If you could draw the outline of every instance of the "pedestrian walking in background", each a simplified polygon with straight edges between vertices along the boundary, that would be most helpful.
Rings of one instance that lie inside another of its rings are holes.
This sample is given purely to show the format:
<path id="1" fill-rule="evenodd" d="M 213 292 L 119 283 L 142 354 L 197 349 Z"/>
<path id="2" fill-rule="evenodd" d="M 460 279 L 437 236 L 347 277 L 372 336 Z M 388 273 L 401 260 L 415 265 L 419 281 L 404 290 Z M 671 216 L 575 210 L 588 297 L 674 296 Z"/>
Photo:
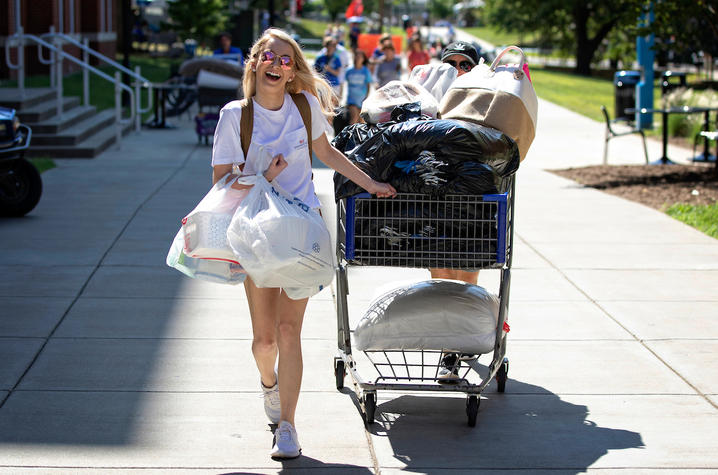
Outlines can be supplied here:
<path id="1" fill-rule="evenodd" d="M 408 56 L 409 71 L 411 71 L 415 66 L 419 65 L 428 64 L 431 58 L 428 52 L 424 48 L 420 37 L 416 36 L 413 36 L 410 41 Z"/>
<path id="2" fill-rule="evenodd" d="M 341 97 L 340 81 L 339 78 L 341 74 L 342 63 L 337 51 L 337 43 L 333 36 L 328 36 L 324 38 L 323 45 L 326 51 L 315 59 L 314 67 L 316 71 L 323 75 L 333 90 L 337 97 Z"/>
<path id="3" fill-rule="evenodd" d="M 376 65 L 375 74 L 378 87 L 381 87 L 391 81 L 400 79 L 401 69 L 401 59 L 395 52 L 393 44 L 386 42 L 382 48 L 383 56 Z"/>
<path id="4" fill-rule="evenodd" d="M 379 37 L 377 45 L 371 56 L 370 60 L 377 60 L 381 58 L 384 54 L 383 50 L 384 46 L 391 43 L 392 39 L 390 33 L 384 33 Z"/>
<path id="5" fill-rule="evenodd" d="M 214 49 L 213 55 L 236 55 L 235 57 L 223 58 L 231 61 L 235 61 L 242 65 L 244 61 L 243 56 L 241 49 L 232 45 L 232 38 L 231 34 L 227 32 L 224 32 L 219 35 L 219 46 L 215 51 Z"/>
<path id="6" fill-rule="evenodd" d="M 358 48 L 358 40 L 361 33 L 360 27 L 358 23 L 353 23 L 350 28 L 349 34 L 350 42 L 350 47 L 353 52 Z"/>
<path id="7" fill-rule="evenodd" d="M 284 30 L 269 28 L 251 48 L 242 85 L 246 100 L 229 102 L 222 110 L 216 130 L 212 155 L 213 179 L 215 183 L 238 165 L 244 176 L 260 173 L 257 163 L 260 147 L 270 151 L 272 159 L 264 175 L 266 179 L 272 181 L 313 208 L 321 206 L 313 185 L 309 139 L 316 155 L 323 163 L 378 197 L 391 197 L 397 193 L 389 184 L 376 182 L 354 165 L 340 152 L 330 145 L 325 134 L 330 127 L 326 119 L 332 115 L 331 89 L 323 77 L 312 71 L 298 44 Z M 291 300 L 281 288 L 258 288 L 248 276 L 245 287 L 253 331 L 252 351 L 259 371 L 265 411 L 270 421 L 277 424 L 271 454 L 273 458 L 293 458 L 300 455 L 301 450 L 295 426 L 295 413 L 299 395 L 303 370 L 301 343 L 301 328 L 308 299 Z M 240 134 L 242 110 L 252 110 L 253 127 L 248 153 L 244 155 Z M 300 102 L 310 110 L 312 134 L 310 138 L 298 106 Z M 234 184 L 239 188 L 247 188 L 251 186 Z"/>
<path id="8" fill-rule="evenodd" d="M 367 65 L 368 60 L 364 51 L 357 49 L 354 56 L 354 64 L 346 73 L 346 79 L 348 87 L 347 102 L 350 115 L 350 125 L 358 122 L 363 101 L 368 95 L 373 79 L 370 71 Z"/>

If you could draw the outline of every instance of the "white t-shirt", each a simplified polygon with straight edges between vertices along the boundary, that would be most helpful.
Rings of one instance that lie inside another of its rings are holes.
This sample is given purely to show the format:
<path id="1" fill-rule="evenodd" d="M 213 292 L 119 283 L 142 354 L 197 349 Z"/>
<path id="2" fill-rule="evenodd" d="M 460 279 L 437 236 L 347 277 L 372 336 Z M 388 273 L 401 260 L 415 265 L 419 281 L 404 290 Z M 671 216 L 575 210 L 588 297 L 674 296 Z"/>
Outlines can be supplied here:
<path id="1" fill-rule="evenodd" d="M 273 156 L 282 153 L 288 165 L 274 180 L 287 192 L 299 198 L 311 207 L 320 207 L 311 178 L 312 170 L 308 151 L 307 132 L 298 109 L 289 94 L 285 94 L 284 102 L 281 108 L 275 111 L 266 109 L 253 100 L 254 113 L 252 137 L 243 175 L 259 173 L 254 162 L 262 145 Z M 232 101 L 222 108 L 215 132 L 211 166 L 236 163 L 240 164 L 245 163 L 245 158 L 241 148 L 240 131 L 241 108 L 240 101 Z M 311 110 L 313 142 L 331 128 L 323 113 L 316 97 L 309 93 L 302 91 L 308 100 Z"/>

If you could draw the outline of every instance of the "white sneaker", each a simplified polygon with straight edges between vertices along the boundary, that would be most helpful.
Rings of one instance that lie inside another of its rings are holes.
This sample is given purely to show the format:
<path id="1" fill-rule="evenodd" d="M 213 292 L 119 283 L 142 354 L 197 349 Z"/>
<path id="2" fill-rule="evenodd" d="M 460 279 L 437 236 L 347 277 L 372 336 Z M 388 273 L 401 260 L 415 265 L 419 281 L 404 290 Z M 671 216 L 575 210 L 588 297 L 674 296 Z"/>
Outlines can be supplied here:
<path id="1" fill-rule="evenodd" d="M 289 459 L 298 457 L 301 453 L 301 449 L 296 431 L 292 425 L 286 421 L 281 421 L 274 435 L 274 442 L 271 454 L 271 458 Z"/>
<path id="2" fill-rule="evenodd" d="M 458 374 L 458 369 L 453 369 L 442 367 L 439 371 L 437 377 L 437 382 L 444 384 L 454 384 L 459 382 L 460 378 Z"/>
<path id="3" fill-rule="evenodd" d="M 442 356 L 436 382 L 443 384 L 454 384 L 458 383 L 460 379 L 458 370 L 460 364 L 458 361 L 459 355 L 452 353 L 447 353 Z"/>
<path id="4" fill-rule="evenodd" d="M 262 388 L 264 400 L 264 406 L 265 412 L 270 422 L 274 424 L 279 423 L 281 411 L 279 390 L 278 389 L 278 379 L 275 372 L 275 377 L 276 381 L 274 386 L 268 388 L 260 381 L 260 385 Z"/>

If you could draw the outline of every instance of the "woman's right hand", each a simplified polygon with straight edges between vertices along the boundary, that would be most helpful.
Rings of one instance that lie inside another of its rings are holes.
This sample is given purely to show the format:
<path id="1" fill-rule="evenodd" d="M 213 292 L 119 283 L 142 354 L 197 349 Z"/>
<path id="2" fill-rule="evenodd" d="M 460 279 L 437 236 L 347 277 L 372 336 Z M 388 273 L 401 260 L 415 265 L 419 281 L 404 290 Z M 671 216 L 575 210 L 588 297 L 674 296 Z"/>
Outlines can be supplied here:
<path id="1" fill-rule="evenodd" d="M 397 193 L 393 186 L 387 183 L 379 182 L 372 180 L 371 185 L 367 189 L 368 193 L 375 195 L 380 198 L 388 198 L 396 196 Z"/>
<path id="2" fill-rule="evenodd" d="M 282 154 L 277 154 L 279 155 L 274 156 L 270 162 L 269 166 L 263 174 L 267 181 L 271 181 L 279 175 L 288 165 Z"/>

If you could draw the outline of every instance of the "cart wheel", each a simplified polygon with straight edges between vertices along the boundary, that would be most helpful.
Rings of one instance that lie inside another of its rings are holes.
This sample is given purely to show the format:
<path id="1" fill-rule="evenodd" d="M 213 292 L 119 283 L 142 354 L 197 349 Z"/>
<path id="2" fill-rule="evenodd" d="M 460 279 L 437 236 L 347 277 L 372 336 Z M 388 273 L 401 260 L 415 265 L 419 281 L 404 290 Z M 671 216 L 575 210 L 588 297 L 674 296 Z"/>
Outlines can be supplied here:
<path id="1" fill-rule="evenodd" d="M 479 399 L 477 395 L 471 395 L 467 397 L 466 407 L 466 411 L 468 418 L 468 427 L 475 427 L 478 412 L 479 404 Z"/>
<path id="2" fill-rule="evenodd" d="M 376 406 L 376 393 L 372 392 L 364 394 L 363 400 L 365 408 L 365 421 L 367 425 L 374 423 L 374 419 Z"/>
<path id="3" fill-rule="evenodd" d="M 336 385 L 337 390 L 341 390 L 344 388 L 345 368 L 345 362 L 340 359 L 336 359 L 335 362 L 334 369 L 335 373 Z"/>
<path id="4" fill-rule="evenodd" d="M 505 391 L 505 387 L 507 379 L 507 375 L 509 367 L 509 362 L 508 358 L 504 358 L 503 361 L 498 370 L 495 377 L 497 382 L 497 388 L 498 392 L 502 393 Z"/>

